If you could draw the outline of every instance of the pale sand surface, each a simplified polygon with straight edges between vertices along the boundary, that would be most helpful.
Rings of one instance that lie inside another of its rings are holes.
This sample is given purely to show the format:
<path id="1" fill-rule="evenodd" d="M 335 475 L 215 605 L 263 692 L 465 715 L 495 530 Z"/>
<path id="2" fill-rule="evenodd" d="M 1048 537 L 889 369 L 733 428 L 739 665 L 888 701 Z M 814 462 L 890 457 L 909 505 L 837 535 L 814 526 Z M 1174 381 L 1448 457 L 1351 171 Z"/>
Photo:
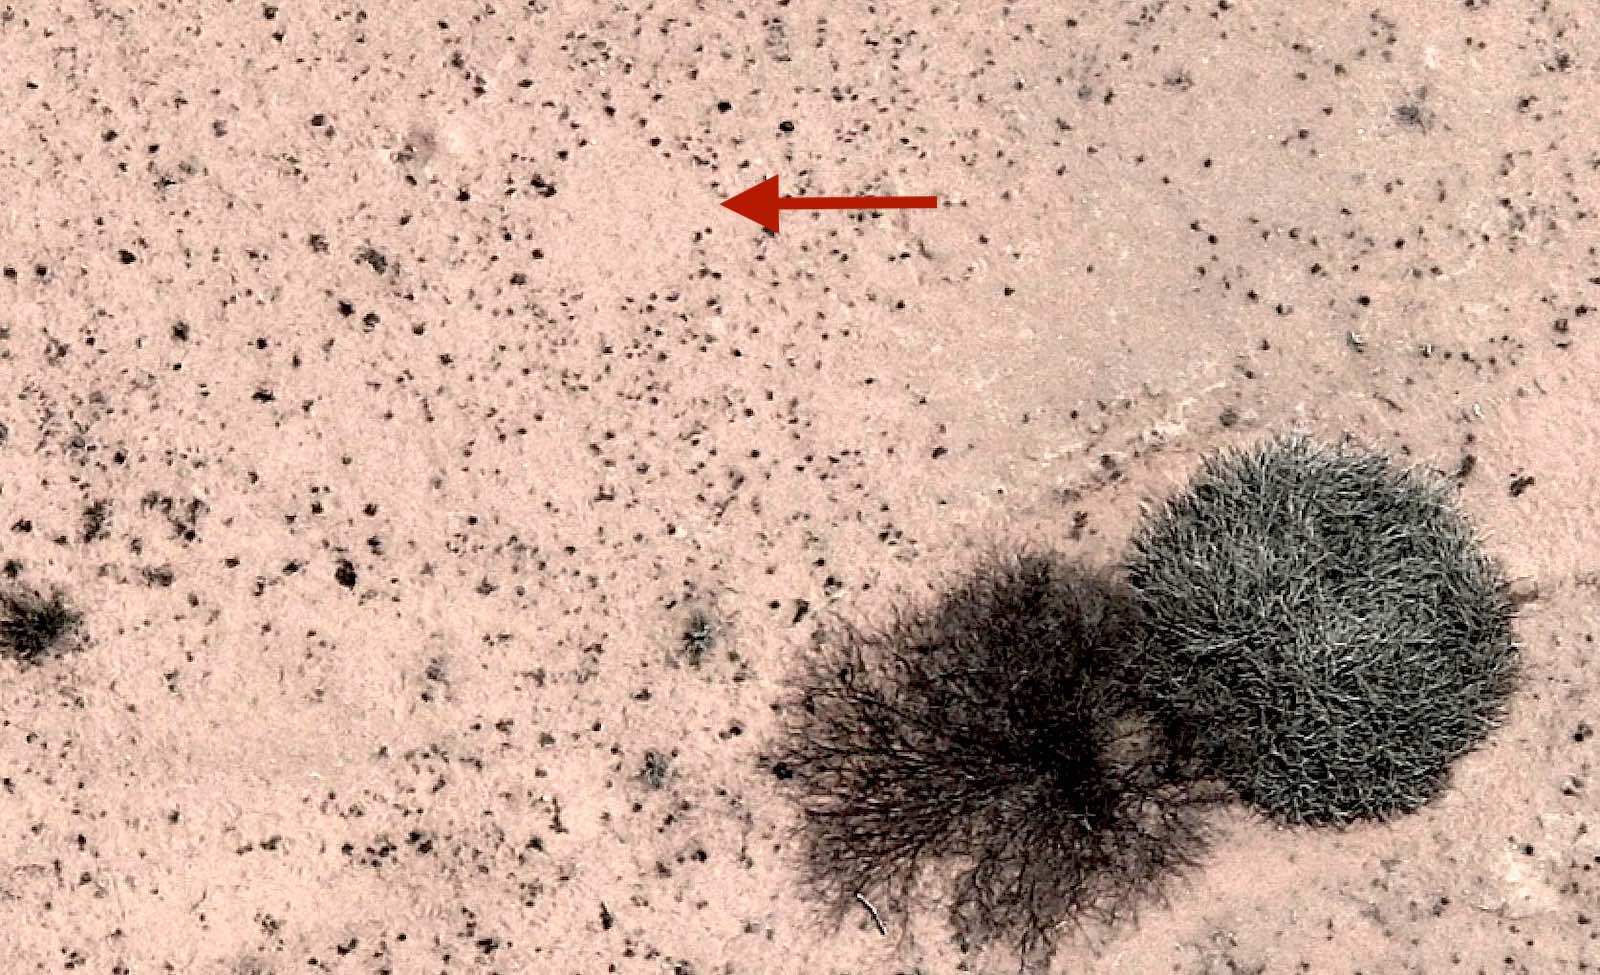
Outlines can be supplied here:
<path id="1" fill-rule="evenodd" d="M 0 5 L 0 550 L 21 586 L 63 591 L 85 616 L 81 648 L 36 668 L 0 661 L 0 971 L 15 972 L 951 973 L 1016 970 L 1004 952 L 962 956 L 937 906 L 918 907 L 881 937 L 864 911 L 835 933 L 798 891 L 792 811 L 755 764 L 782 685 L 820 620 L 878 618 L 996 538 L 1055 545 L 1100 565 L 1117 558 L 1143 502 L 1177 487 L 1204 453 L 1287 428 L 1358 440 L 1462 476 L 1462 503 L 1525 590 L 1526 684 L 1504 729 L 1460 767 L 1445 798 L 1402 822 L 1339 833 L 1278 830 L 1238 809 L 1220 812 L 1207 861 L 1137 923 L 1063 948 L 1059 973 L 1578 973 L 1600 965 L 1600 845 L 1595 824 L 1597 563 L 1600 354 L 1600 18 L 1577 0 L 1290 4 L 704 3 L 51 4 Z M 775 238 L 717 204 L 773 173 L 788 194 L 938 193 L 938 212 L 789 214 Z M 681 634 L 696 609 L 718 621 L 710 654 L 688 667 Z M 640 776 L 651 751 L 670 759 L 655 786 Z M 85 510 L 100 501 L 110 521 L 86 534 Z"/>

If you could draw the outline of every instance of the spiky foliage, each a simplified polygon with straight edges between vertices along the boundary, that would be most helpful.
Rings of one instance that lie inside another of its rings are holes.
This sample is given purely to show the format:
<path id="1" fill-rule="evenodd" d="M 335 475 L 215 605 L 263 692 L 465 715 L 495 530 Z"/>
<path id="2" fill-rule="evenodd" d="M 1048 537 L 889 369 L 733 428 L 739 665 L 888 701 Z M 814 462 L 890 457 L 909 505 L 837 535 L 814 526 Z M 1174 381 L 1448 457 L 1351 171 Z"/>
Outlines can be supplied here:
<path id="1" fill-rule="evenodd" d="M 1187 489 L 1152 511 L 1134 540 L 1127 575 L 1143 636 L 1132 662 L 1142 697 L 1182 751 L 1195 756 L 1248 800 L 1289 822 L 1341 822 L 1413 811 L 1440 791 L 1452 761 L 1478 744 L 1495 724 L 1514 681 L 1516 655 L 1506 581 L 1484 553 L 1439 477 L 1397 468 L 1379 454 L 1286 436 L 1208 459 Z"/>
<path id="2" fill-rule="evenodd" d="M 67 607 L 58 593 L 46 598 L 29 592 L 0 593 L 0 656 L 9 657 L 26 666 L 42 662 L 45 657 L 60 647 L 65 639 L 81 622 L 79 614 Z"/>
<path id="3" fill-rule="evenodd" d="M 1127 636 L 1120 603 L 1101 582 L 1046 555 L 989 556 L 932 605 L 904 608 L 881 630 L 844 625 L 825 635 L 798 680 L 784 735 L 767 760 L 800 807 L 812 887 L 842 911 L 854 909 L 856 892 L 886 893 L 889 903 L 906 905 L 925 868 L 943 863 L 953 872 L 952 917 L 959 932 L 972 942 L 1009 941 L 1026 958 L 1049 954 L 1063 924 L 1086 919 L 1104 920 L 1160 888 L 1156 882 L 1170 869 L 1190 861 L 1200 838 L 1160 750 L 1127 711 L 1127 696 L 1115 677 L 1113 648 Z"/>

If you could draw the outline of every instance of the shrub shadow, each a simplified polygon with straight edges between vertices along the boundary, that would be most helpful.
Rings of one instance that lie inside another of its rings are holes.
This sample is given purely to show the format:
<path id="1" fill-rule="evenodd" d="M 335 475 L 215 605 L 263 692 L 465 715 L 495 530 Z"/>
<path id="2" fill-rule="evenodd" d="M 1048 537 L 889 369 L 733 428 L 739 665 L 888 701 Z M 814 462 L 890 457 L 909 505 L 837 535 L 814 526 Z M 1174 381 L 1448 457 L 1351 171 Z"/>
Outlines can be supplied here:
<path id="1" fill-rule="evenodd" d="M 762 760 L 799 808 L 806 883 L 840 922 L 866 892 L 905 910 L 929 867 L 953 877 L 947 903 L 959 939 L 970 944 L 1008 943 L 1026 963 L 1051 957 L 1063 933 L 1090 923 L 1115 922 L 1161 892 L 1164 879 L 1196 861 L 1205 843 L 1192 794 L 1152 724 L 1137 716 L 1124 674 L 1126 650 L 1133 638 L 1127 600 L 1106 577 L 1072 566 L 1053 553 L 991 551 L 928 605 L 900 606 L 882 628 L 840 624 L 818 633 L 817 648 L 793 679 L 782 732 Z"/>

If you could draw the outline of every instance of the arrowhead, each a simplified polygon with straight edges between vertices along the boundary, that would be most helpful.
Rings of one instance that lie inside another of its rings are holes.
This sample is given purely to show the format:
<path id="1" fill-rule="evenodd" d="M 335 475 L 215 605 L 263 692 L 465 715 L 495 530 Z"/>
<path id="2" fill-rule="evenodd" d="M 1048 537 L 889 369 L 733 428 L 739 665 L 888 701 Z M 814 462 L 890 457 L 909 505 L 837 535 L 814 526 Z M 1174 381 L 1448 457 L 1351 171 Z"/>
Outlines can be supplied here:
<path id="1" fill-rule="evenodd" d="M 779 232 L 780 205 L 778 176 L 773 176 L 723 202 L 722 206 L 754 222 L 775 233 Z"/>

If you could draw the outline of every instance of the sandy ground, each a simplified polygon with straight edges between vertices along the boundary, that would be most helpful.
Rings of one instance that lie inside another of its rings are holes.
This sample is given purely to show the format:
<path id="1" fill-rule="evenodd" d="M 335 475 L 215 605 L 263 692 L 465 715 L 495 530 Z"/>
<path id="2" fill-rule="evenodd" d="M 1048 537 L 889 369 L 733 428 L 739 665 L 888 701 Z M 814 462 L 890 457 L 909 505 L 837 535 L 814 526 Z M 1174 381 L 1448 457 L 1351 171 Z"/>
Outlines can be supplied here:
<path id="1" fill-rule="evenodd" d="M 949 973 L 1016 970 L 1003 952 L 962 955 L 936 906 L 917 907 L 881 936 L 864 911 L 835 932 L 798 891 L 792 812 L 755 764 L 784 678 L 827 618 L 871 620 L 996 538 L 1054 544 L 1097 564 L 1117 558 L 1143 502 L 1179 485 L 1203 453 L 1288 428 L 1353 438 L 1459 476 L 1463 504 L 1525 591 L 1526 685 L 1504 730 L 1460 766 L 1448 796 L 1403 822 L 1342 832 L 1281 831 L 1241 811 L 1219 813 L 1208 861 L 1136 924 L 1072 942 L 1056 960 L 1060 973 L 1575 973 L 1600 967 L 1600 837 L 1596 833 L 1596 458 L 1600 458 L 1600 19 L 1580 0 L 1274 4 L 914 2 L 636 3 L 114 4 L 22 2 L 0 6 L 0 550 L 12 586 L 61 590 L 85 616 L 77 649 L 34 668 L 0 660 L 0 962 L 5 972 Z M 717 204 L 774 173 L 788 194 L 939 194 L 939 211 L 789 214 L 775 237 Z M 695 613 L 709 621 L 698 666 L 683 651 Z"/>

